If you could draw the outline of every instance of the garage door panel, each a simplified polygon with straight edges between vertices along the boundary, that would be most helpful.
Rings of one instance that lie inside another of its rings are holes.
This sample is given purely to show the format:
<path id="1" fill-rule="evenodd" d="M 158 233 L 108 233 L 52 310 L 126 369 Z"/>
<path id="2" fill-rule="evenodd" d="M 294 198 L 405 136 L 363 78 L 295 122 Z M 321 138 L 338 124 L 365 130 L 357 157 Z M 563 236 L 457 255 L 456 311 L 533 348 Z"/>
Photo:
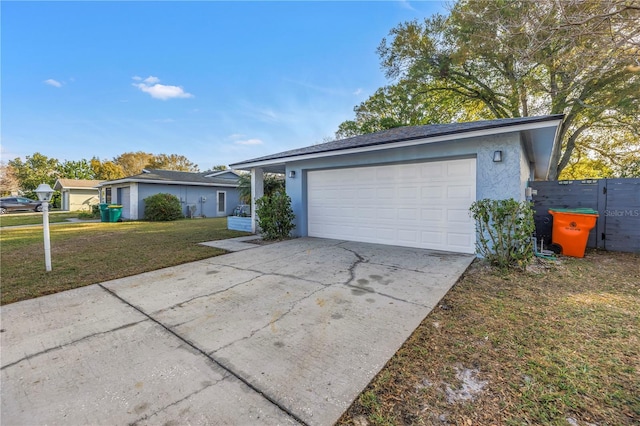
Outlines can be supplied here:
<path id="1" fill-rule="evenodd" d="M 397 216 L 402 222 L 411 221 L 415 221 L 420 218 L 419 217 L 419 210 L 416 208 L 399 208 L 397 211 Z"/>
<path id="2" fill-rule="evenodd" d="M 438 249 L 438 247 L 443 247 L 445 244 L 445 236 L 443 232 L 435 230 L 436 231 L 423 231 L 419 234 L 421 234 L 421 241 L 428 241 L 434 246 L 430 248 Z"/>
<path id="3" fill-rule="evenodd" d="M 448 178 L 455 177 L 471 177 L 473 172 L 474 175 L 476 170 L 472 170 L 468 162 L 462 161 L 455 161 L 447 165 L 447 169 L 446 174 Z"/>
<path id="4" fill-rule="evenodd" d="M 359 188 L 358 191 L 358 199 L 361 200 L 375 200 L 376 192 L 376 188 Z"/>
<path id="5" fill-rule="evenodd" d="M 464 200 L 464 201 L 469 200 L 474 198 L 471 192 L 471 188 L 467 185 L 451 185 L 447 187 L 447 199 L 456 198 L 460 198 Z"/>
<path id="6" fill-rule="evenodd" d="M 400 229 L 397 233 L 398 239 L 400 242 L 405 243 L 418 243 L 418 235 L 415 231 L 415 229 L 408 230 L 404 230 Z"/>
<path id="7" fill-rule="evenodd" d="M 468 224 L 473 222 L 471 218 L 467 209 L 448 209 L 446 214 L 449 222 L 451 223 L 455 223 Z"/>
<path id="8" fill-rule="evenodd" d="M 444 167 L 441 163 L 437 162 L 431 163 L 426 163 L 422 165 L 421 170 L 421 177 L 431 179 L 440 178 L 444 176 Z"/>
<path id="9" fill-rule="evenodd" d="M 399 188 L 398 193 L 398 198 L 402 199 L 406 202 L 405 200 L 410 201 L 416 200 L 418 197 L 419 192 L 418 191 L 418 187 L 416 186 L 412 186 L 410 187 L 405 187 Z"/>
<path id="10" fill-rule="evenodd" d="M 424 201 L 429 200 L 437 201 L 442 200 L 446 198 L 446 188 L 441 186 L 431 185 L 423 185 L 421 188 L 421 197 Z"/>
<path id="11" fill-rule="evenodd" d="M 378 188 L 376 192 L 377 198 L 380 200 L 392 200 L 394 197 L 394 190 L 391 188 L 385 187 L 381 187 L 383 188 Z"/>
<path id="12" fill-rule="evenodd" d="M 435 209 L 421 209 L 421 218 L 423 221 L 434 222 L 438 223 L 439 222 L 444 222 L 444 217 L 445 213 L 444 209 Z"/>
<path id="13" fill-rule="evenodd" d="M 312 171 L 307 174 L 309 236 L 313 236 L 444 250 L 459 251 L 470 253 L 474 252 L 475 226 L 468 213 L 468 208 L 475 198 L 475 159 L 448 161 L 316 171 Z"/>

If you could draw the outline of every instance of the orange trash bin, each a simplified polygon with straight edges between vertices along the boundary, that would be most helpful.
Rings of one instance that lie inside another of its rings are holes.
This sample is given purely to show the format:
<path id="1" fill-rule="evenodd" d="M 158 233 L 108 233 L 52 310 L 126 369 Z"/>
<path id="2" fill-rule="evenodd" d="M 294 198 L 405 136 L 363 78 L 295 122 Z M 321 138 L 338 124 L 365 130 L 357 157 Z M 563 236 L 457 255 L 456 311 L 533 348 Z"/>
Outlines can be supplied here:
<path id="1" fill-rule="evenodd" d="M 567 256 L 583 258 L 590 230 L 594 228 L 599 215 L 597 211 L 587 208 L 578 208 L 576 209 L 549 209 L 549 213 L 553 216 L 552 235 L 552 243 L 559 245 L 562 249 L 562 254 Z"/>

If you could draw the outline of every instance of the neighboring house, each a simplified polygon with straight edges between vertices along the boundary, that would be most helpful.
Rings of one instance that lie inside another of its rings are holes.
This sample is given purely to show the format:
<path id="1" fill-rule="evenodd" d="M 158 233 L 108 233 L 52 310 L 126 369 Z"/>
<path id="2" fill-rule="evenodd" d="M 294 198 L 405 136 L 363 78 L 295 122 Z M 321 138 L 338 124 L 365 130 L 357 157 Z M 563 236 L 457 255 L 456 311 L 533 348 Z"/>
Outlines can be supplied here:
<path id="1" fill-rule="evenodd" d="M 213 217 L 230 215 L 235 207 L 239 204 L 238 183 L 238 175 L 230 170 L 199 173 L 183 172 L 163 170 L 145 170 L 141 174 L 114 180 L 102 182 L 99 186 L 101 193 L 101 200 L 106 203 L 123 205 L 122 218 L 134 220 L 144 218 L 144 198 L 160 193 L 168 193 L 176 196 L 182 202 L 184 216 Z"/>
<path id="2" fill-rule="evenodd" d="M 99 204 L 99 193 L 97 186 L 104 181 L 98 180 L 59 179 L 58 178 L 53 189 L 61 192 L 61 210 L 66 211 L 90 211 L 92 205 Z"/>
<path id="3" fill-rule="evenodd" d="M 486 198 L 526 200 L 528 182 L 532 180 L 547 180 L 551 155 L 558 141 L 558 128 L 564 116 L 555 115 L 424 126 L 403 127 L 302 148 L 232 164 L 231 168 L 252 171 L 252 197 L 254 201 L 262 195 L 263 172 L 285 173 L 286 177 L 286 192 L 291 197 L 297 236 L 309 236 L 470 253 L 475 251 L 476 230 L 468 210 L 473 201 Z M 255 233 L 255 213 L 253 227 Z"/>

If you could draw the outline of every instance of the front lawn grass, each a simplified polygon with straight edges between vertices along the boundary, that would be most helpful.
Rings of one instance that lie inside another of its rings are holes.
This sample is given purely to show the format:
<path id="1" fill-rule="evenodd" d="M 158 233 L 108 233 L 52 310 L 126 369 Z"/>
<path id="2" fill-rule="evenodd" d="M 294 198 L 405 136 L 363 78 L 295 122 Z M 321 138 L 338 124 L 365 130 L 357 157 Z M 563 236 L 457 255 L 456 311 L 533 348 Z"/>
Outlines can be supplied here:
<path id="1" fill-rule="evenodd" d="M 559 263 L 537 264 L 532 272 L 499 274 L 476 262 L 419 327 L 353 404 L 338 424 L 347 425 L 640 425 L 640 255 L 608 252 L 589 251 L 584 259 L 564 258 Z"/>
<path id="2" fill-rule="evenodd" d="M 45 272 L 43 233 L 42 227 L 35 227 L 0 230 L 1 297 L 0 303 L 5 304 L 162 268 L 219 255 L 225 251 L 196 244 L 200 242 L 236 237 L 248 234 L 226 229 L 226 218 L 188 219 L 169 222 L 72 223 L 50 226 L 52 272 Z"/>

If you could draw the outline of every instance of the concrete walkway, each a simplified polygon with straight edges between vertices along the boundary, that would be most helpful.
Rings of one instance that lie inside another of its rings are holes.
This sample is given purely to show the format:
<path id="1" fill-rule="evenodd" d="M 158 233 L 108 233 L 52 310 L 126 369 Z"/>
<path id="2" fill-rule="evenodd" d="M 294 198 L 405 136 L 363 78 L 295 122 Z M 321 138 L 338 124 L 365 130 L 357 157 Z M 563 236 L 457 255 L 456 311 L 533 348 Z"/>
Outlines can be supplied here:
<path id="1" fill-rule="evenodd" d="M 256 244 L 247 242 L 261 239 L 261 236 L 257 235 L 251 235 L 247 236 L 234 238 L 222 240 L 218 240 L 207 242 L 199 243 L 202 245 L 211 247 L 218 248 L 231 252 L 235 252 L 258 247 Z"/>
<path id="2" fill-rule="evenodd" d="M 4 306 L 1 311 L 1 423 L 11 425 L 66 424 L 291 424 L 330 425 L 334 423 L 468 267 L 474 256 L 304 237 L 217 257 Z"/>

